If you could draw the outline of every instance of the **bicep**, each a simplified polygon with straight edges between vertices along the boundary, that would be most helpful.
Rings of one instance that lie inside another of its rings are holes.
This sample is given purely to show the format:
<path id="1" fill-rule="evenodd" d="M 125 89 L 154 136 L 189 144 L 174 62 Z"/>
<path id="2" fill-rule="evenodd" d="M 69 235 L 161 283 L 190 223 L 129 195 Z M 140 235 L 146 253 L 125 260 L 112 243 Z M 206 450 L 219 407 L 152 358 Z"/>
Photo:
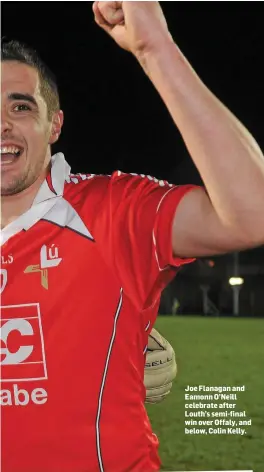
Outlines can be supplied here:
<path id="1" fill-rule="evenodd" d="M 175 213 L 172 230 L 172 241 L 173 251 L 175 256 L 184 258 L 189 257 L 199 257 L 223 254 L 237 250 L 241 250 L 245 249 L 247 245 L 243 234 L 239 234 L 230 227 L 222 222 L 218 216 L 208 196 L 203 188 L 196 188 L 186 194 L 180 202 Z"/>

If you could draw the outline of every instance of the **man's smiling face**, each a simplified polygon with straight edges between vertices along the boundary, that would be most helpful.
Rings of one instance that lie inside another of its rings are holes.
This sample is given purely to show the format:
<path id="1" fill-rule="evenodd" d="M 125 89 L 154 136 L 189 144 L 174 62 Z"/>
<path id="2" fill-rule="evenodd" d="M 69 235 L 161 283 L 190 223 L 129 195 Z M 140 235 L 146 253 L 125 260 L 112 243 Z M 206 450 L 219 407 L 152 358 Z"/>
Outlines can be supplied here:
<path id="1" fill-rule="evenodd" d="M 40 92 L 40 78 L 37 70 L 25 64 L 14 61 L 2 61 L 1 66 L 1 196 L 15 195 L 31 186 L 48 166 L 50 159 L 49 145 L 58 139 L 62 121 L 62 112 L 54 113 L 50 121 L 48 115 L 47 105 Z"/>

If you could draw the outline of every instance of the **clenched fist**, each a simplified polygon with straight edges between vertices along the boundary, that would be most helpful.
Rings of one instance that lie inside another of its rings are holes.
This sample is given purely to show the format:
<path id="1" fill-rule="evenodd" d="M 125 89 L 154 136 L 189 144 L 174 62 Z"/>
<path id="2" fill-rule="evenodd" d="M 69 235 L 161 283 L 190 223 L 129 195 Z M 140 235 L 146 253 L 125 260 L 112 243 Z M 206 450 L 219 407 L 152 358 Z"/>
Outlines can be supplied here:
<path id="1" fill-rule="evenodd" d="M 122 48 L 133 53 L 137 57 L 138 55 L 156 48 L 165 41 L 171 40 L 166 21 L 158 1 L 126 1 L 122 2 L 116 1 L 97 1 L 93 3 L 93 9 L 96 23 L 112 37 L 117 43 Z"/>

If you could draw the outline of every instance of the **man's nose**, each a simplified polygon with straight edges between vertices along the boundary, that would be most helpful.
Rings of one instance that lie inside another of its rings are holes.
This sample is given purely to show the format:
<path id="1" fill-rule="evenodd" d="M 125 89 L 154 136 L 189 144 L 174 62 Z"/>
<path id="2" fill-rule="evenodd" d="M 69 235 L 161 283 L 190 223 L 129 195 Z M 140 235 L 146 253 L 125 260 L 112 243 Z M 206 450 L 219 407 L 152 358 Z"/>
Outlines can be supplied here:
<path id="1" fill-rule="evenodd" d="M 13 126 L 11 119 L 8 116 L 6 112 L 2 110 L 1 113 L 1 134 L 5 133 L 11 130 L 12 130 Z"/>

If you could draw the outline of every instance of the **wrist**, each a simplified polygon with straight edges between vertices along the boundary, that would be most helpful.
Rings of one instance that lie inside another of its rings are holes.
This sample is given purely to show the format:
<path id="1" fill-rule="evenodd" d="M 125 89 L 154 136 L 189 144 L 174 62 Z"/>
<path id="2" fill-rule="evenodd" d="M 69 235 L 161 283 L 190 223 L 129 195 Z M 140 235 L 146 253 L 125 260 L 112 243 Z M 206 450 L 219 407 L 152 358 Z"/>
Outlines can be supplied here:
<path id="1" fill-rule="evenodd" d="M 163 35 L 157 36 L 154 40 L 147 44 L 142 45 L 138 45 L 134 53 L 134 55 L 143 69 L 148 76 L 150 71 L 150 66 L 155 60 L 155 62 L 162 58 L 166 56 L 173 56 L 173 59 L 178 58 L 176 57 L 183 59 L 183 55 L 174 41 L 169 32 L 167 35 Z"/>

